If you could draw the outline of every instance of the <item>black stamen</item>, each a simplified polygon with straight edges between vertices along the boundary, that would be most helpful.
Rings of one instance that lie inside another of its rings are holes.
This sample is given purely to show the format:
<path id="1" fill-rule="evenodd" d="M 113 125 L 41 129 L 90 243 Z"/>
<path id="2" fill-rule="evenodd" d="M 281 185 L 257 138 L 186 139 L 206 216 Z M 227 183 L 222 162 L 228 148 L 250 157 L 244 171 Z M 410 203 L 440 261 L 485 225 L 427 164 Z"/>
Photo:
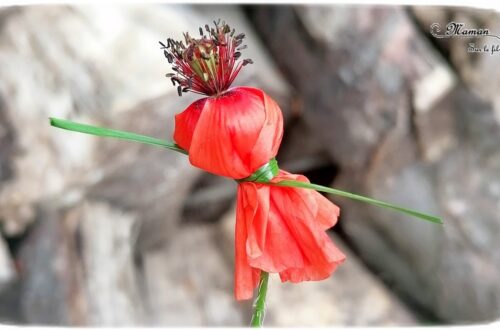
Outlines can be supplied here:
<path id="1" fill-rule="evenodd" d="M 181 84 L 180 80 L 176 77 L 175 76 L 171 78 L 171 80 L 173 84 L 174 87 L 176 82 L 180 85 Z"/>
<path id="2" fill-rule="evenodd" d="M 173 58 L 171 54 L 166 51 L 168 50 L 164 50 L 164 55 L 167 59 L 170 64 L 173 62 Z"/>
<path id="3" fill-rule="evenodd" d="M 172 64 L 172 69 L 175 73 L 165 74 L 177 88 L 179 96 L 188 91 L 208 95 L 217 95 L 229 87 L 242 66 L 253 63 L 249 58 L 240 62 L 241 51 L 248 47 L 242 44 L 245 34 L 241 33 L 235 36 L 236 32 L 224 21 L 218 19 L 212 28 L 207 24 L 198 28 L 200 37 L 193 38 L 187 33 L 183 33 L 184 40 L 175 40 L 167 37 L 166 45 L 162 41 L 158 41 L 169 63 Z M 227 66 L 224 70 L 219 71 L 222 64 Z M 215 68 L 210 63 L 204 61 L 209 61 L 214 64 Z M 214 74 L 213 69 L 218 73 Z"/>

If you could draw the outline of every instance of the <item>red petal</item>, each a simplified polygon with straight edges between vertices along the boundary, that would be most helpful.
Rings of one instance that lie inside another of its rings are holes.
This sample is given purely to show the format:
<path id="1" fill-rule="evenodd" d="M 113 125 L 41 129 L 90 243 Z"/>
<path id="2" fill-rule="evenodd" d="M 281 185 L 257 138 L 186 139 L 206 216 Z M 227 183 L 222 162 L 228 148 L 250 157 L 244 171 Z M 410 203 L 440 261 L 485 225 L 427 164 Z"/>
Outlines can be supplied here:
<path id="1" fill-rule="evenodd" d="M 208 99 L 204 98 L 194 102 L 187 108 L 181 113 L 175 116 L 175 122 L 174 139 L 177 144 L 183 149 L 189 151 L 193 135 L 195 129 L 205 102 Z"/>
<path id="2" fill-rule="evenodd" d="M 265 120 L 261 130 L 250 154 L 250 167 L 256 170 L 272 158 L 275 157 L 278 152 L 283 135 L 283 119 L 281 110 L 275 101 L 262 91 L 247 87 L 242 87 L 241 90 L 254 91 L 256 94 L 260 92 L 263 96 L 265 110 Z M 267 150 L 267 153 L 262 153 L 262 150 Z M 267 156 L 267 161 L 263 161 Z"/>
<path id="3" fill-rule="evenodd" d="M 321 280 L 326 278 L 336 269 L 337 265 L 341 263 L 345 260 L 345 256 L 333 243 L 325 232 L 325 227 L 331 223 L 331 219 L 337 219 L 338 208 L 330 206 L 324 203 L 325 201 L 319 193 L 313 190 L 297 188 L 277 188 L 282 190 L 282 194 L 279 195 L 272 192 L 271 196 L 286 222 L 287 225 L 295 240 L 302 250 L 305 262 L 303 267 L 291 267 L 280 273 L 281 281 L 299 282 L 309 280 Z M 294 178 L 302 181 L 307 179 L 304 177 L 297 177 L 282 171 L 276 180 Z M 310 199 L 311 195 L 316 201 L 316 206 L 315 210 L 310 205 Z M 327 214 L 330 211 L 334 212 L 326 222 Z"/>
<path id="4" fill-rule="evenodd" d="M 340 215 L 340 208 L 325 197 L 316 191 L 311 191 L 314 193 L 315 197 L 318 207 L 318 212 L 316 217 L 318 222 L 320 225 L 322 230 L 326 230 L 334 226 L 337 222 L 338 218 Z"/>
<path id="5" fill-rule="evenodd" d="M 316 218 L 322 229 L 326 230 L 334 226 L 337 222 L 338 218 L 340 214 L 340 208 L 325 197 L 316 191 L 308 189 L 301 189 L 303 196 L 309 200 L 314 198 L 315 203 L 308 202 L 309 205 L 317 205 L 317 208 L 312 212 L 316 214 Z M 304 182 L 310 182 L 305 176 L 299 175 L 291 174 L 285 171 L 281 171 L 280 175 L 276 177 L 271 181 L 278 182 L 284 180 L 292 180 Z"/>
<path id="6" fill-rule="evenodd" d="M 251 267 L 248 262 L 247 253 L 247 242 L 249 222 L 251 222 L 256 213 L 256 198 L 256 192 L 254 184 L 249 183 L 244 186 L 238 186 L 235 234 L 235 274 L 234 285 L 235 299 L 240 300 L 251 299 L 253 295 L 253 291 L 258 284 L 260 272 L 260 270 Z"/>
<path id="7" fill-rule="evenodd" d="M 285 270 L 291 267 L 303 267 L 305 263 L 303 254 L 300 247 L 288 227 L 282 216 L 276 209 L 275 205 L 271 204 L 271 209 L 268 218 L 268 224 L 266 232 L 266 237 L 264 249 L 262 254 L 253 258 L 248 257 L 248 262 L 252 267 L 259 268 L 268 272 L 277 273 Z M 272 193 L 275 194 L 274 190 Z"/>
<path id="8" fill-rule="evenodd" d="M 259 89 L 242 87 L 233 89 L 220 96 L 207 99 L 192 138 L 190 150 L 190 160 L 193 165 L 215 174 L 238 179 L 248 176 L 276 155 L 282 135 L 283 129 L 282 115 L 278 106 Z"/>
<path id="9" fill-rule="evenodd" d="M 266 241 L 266 233 L 268 225 L 270 197 L 269 196 L 270 187 L 249 182 L 240 184 L 238 188 L 238 194 L 244 195 L 246 203 L 244 208 L 249 211 L 245 215 L 248 235 L 246 245 L 246 250 L 248 258 L 255 258 L 261 255 Z"/>

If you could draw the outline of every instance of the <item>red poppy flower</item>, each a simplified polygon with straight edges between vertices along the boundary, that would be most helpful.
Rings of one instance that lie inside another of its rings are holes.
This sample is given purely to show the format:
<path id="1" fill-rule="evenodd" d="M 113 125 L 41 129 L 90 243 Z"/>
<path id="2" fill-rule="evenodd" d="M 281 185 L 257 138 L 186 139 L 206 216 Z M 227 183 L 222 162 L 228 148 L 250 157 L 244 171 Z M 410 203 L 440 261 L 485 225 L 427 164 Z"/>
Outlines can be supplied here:
<path id="1" fill-rule="evenodd" d="M 210 38 L 203 36 L 199 39 L 193 39 L 186 34 L 186 45 L 169 39 L 168 46 L 162 45 L 170 62 L 174 62 L 176 75 L 171 76 L 173 82 L 178 84 L 179 94 L 188 90 L 209 96 L 192 103 L 184 112 L 176 115 L 174 139 L 179 146 L 188 151 L 190 161 L 193 165 L 211 173 L 235 179 L 247 178 L 276 156 L 283 134 L 283 120 L 280 108 L 269 96 L 259 89 L 248 87 L 228 88 L 243 65 L 251 62 L 247 60 L 238 63 L 238 51 L 243 35 L 234 36 L 227 25 L 220 26 L 216 25 L 216 29 L 209 30 Z M 252 298 L 253 289 L 258 285 L 260 271 L 279 273 L 282 281 L 298 282 L 326 279 L 345 258 L 328 237 L 325 231 L 336 223 L 340 209 L 316 191 L 297 188 L 273 186 L 255 182 L 240 182 L 238 187 L 235 250 L 235 295 L 238 300 Z M 309 181 L 303 176 L 291 174 L 280 170 L 272 181 L 288 180 Z"/>

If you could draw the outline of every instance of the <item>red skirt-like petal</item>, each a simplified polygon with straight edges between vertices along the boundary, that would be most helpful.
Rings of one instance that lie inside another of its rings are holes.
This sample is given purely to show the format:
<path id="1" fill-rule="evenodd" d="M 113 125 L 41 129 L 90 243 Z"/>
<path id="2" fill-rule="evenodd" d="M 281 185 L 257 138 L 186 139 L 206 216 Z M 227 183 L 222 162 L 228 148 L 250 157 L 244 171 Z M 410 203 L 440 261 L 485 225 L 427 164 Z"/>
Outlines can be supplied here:
<path id="1" fill-rule="evenodd" d="M 281 280 L 294 282 L 322 280 L 328 277 L 345 258 L 344 254 L 335 246 L 328 236 L 325 231 L 336 223 L 339 213 L 339 208 L 316 191 L 302 188 L 279 187 L 249 182 L 239 184 L 238 193 L 236 226 L 235 295 L 238 300 L 251 298 L 254 289 L 258 284 L 259 269 L 271 273 L 279 273 Z M 305 177 L 281 171 L 273 181 L 288 180 L 309 181 Z"/>

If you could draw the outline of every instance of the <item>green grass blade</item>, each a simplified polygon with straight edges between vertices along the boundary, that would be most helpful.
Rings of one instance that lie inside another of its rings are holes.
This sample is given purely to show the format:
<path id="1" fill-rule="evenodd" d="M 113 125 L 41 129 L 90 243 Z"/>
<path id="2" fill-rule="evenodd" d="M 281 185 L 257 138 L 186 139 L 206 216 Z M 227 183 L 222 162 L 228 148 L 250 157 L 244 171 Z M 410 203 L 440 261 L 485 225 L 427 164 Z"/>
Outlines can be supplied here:
<path id="1" fill-rule="evenodd" d="M 123 131 L 93 126 L 55 118 L 50 118 L 50 124 L 55 127 L 72 131 L 98 136 L 114 138 L 167 148 L 187 155 L 189 153 L 173 142 L 159 139 L 139 134 Z M 368 203 L 373 205 L 390 209 L 400 212 L 425 220 L 442 225 L 442 220 L 438 217 L 407 208 L 402 207 L 367 197 L 320 185 L 309 183 L 290 180 L 285 180 L 278 183 L 266 183 L 271 185 L 291 187 L 311 189 L 352 199 Z"/>
<path id="2" fill-rule="evenodd" d="M 181 148 L 173 142 L 159 139 L 139 134 L 123 131 L 99 127 L 74 122 L 55 118 L 50 118 L 50 124 L 55 127 L 68 130 L 97 136 L 108 137 L 131 141 L 137 142 L 145 144 L 158 146 L 170 149 L 188 155 L 187 151 Z"/>
<path id="3" fill-rule="evenodd" d="M 381 207 L 393 210 L 434 223 L 439 224 L 444 224 L 441 218 L 424 213 L 411 209 L 402 207 L 392 204 L 378 200 L 332 188 L 310 183 L 291 180 L 286 180 L 276 183 L 268 183 L 272 185 L 279 186 L 302 188 L 311 189 L 327 193 L 349 198 L 355 200 L 360 201 Z"/>

